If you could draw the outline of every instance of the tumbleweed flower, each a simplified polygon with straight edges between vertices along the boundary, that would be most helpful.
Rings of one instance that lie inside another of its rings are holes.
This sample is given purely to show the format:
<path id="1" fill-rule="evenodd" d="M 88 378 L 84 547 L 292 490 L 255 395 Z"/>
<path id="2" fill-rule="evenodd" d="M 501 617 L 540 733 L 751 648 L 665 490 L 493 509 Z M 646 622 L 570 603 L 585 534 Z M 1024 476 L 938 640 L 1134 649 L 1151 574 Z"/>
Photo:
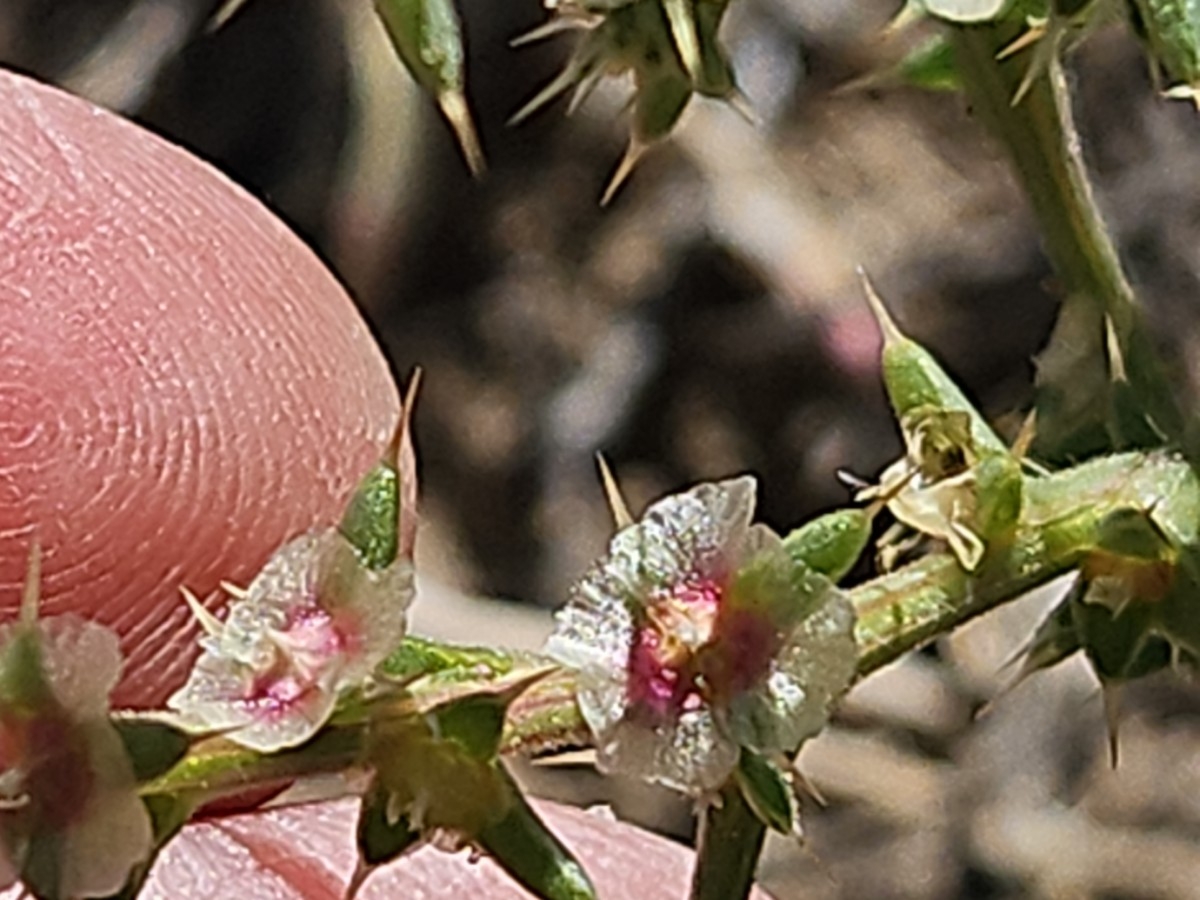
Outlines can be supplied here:
<path id="1" fill-rule="evenodd" d="M 741 746 L 762 752 L 791 751 L 826 724 L 830 704 L 848 685 L 855 669 L 854 616 L 848 600 L 827 579 L 794 562 L 770 528 L 751 524 L 755 497 L 755 481 L 747 476 L 717 483 L 706 483 L 653 504 L 640 521 L 617 532 L 606 554 L 574 588 L 546 648 L 549 655 L 578 671 L 578 702 L 595 736 L 600 769 L 633 775 L 697 794 L 720 787 L 737 762 Z"/>
<path id="2" fill-rule="evenodd" d="M 977 568 L 984 554 L 984 543 L 973 527 L 976 514 L 976 473 L 970 468 L 947 477 L 931 477 L 921 472 L 910 458 L 906 457 L 886 468 L 880 477 L 880 484 L 857 494 L 861 501 L 885 496 L 888 509 L 896 519 L 921 534 L 946 541 L 963 568 L 970 572 Z"/>
<path id="3" fill-rule="evenodd" d="M 379 663 L 399 645 L 406 628 L 406 611 L 414 595 L 412 564 L 403 557 L 384 569 L 366 568 L 351 543 L 333 529 L 303 535 L 280 548 L 243 593 L 236 594 L 222 623 L 201 613 L 208 634 L 201 641 L 203 651 L 186 684 L 167 701 L 181 716 L 184 727 L 224 731 L 237 744 L 267 752 L 298 745 L 312 737 L 329 718 L 343 689 L 362 685 Z"/>
<path id="4" fill-rule="evenodd" d="M 71 614 L 34 621 L 23 620 L 0 628 L 0 885 L 22 878 L 36 894 L 69 897 L 96 897 L 113 895 L 124 886 L 132 869 L 148 857 L 153 843 L 149 816 L 136 791 L 132 767 L 122 740 L 108 719 L 110 692 L 118 680 L 123 662 L 115 633 Z"/>

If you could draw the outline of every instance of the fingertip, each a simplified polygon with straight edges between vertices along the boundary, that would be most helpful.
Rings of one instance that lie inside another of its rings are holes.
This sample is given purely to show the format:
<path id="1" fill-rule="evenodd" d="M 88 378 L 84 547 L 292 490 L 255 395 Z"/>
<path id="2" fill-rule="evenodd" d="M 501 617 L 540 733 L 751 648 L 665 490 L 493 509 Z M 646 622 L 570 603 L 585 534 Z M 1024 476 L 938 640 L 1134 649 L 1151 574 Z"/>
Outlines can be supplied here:
<path id="1" fill-rule="evenodd" d="M 334 522 L 357 477 L 374 462 L 395 424 L 400 404 L 384 359 L 348 296 L 311 251 L 257 201 L 191 154 L 76 98 L 12 73 L 0 75 L 0 354 L 0 618 L 16 609 L 30 532 L 35 528 L 45 551 L 42 614 L 75 609 L 119 630 L 128 665 L 115 702 L 140 706 L 160 703 L 182 679 L 191 657 L 195 630 L 177 589 L 185 584 L 201 597 L 214 598 L 219 580 L 246 581 L 285 538 L 315 525 Z"/>

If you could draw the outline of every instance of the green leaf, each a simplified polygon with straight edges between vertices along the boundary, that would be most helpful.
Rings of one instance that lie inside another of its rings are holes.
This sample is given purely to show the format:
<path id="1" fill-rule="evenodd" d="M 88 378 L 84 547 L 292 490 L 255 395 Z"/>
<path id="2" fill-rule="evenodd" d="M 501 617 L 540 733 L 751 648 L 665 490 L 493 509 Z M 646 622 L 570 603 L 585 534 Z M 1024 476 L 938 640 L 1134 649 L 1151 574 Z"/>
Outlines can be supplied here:
<path id="1" fill-rule="evenodd" d="M 440 703 L 427 711 L 426 716 L 436 724 L 436 734 L 442 741 L 454 741 L 469 757 L 482 761 L 494 760 L 497 754 L 508 708 L 515 699 L 533 684 L 543 678 L 550 670 L 542 669 L 516 681 L 492 689 L 486 688 Z"/>
<path id="2" fill-rule="evenodd" d="M 363 800 L 357 825 L 357 839 L 361 862 L 366 867 L 373 868 L 391 861 L 416 845 L 420 839 L 420 832 L 414 828 L 406 815 L 389 816 L 388 805 L 388 796 L 385 792 L 372 790 Z"/>
<path id="3" fill-rule="evenodd" d="M 375 0 L 375 7 L 401 60 L 420 86 L 432 95 L 455 134 L 468 167 L 476 177 L 485 170 L 484 158 L 465 95 L 465 56 L 459 19 L 451 0 Z"/>
<path id="4" fill-rule="evenodd" d="M 111 720 L 124 745 L 131 762 L 136 782 L 143 783 L 158 777 L 166 772 L 185 755 L 193 740 L 187 733 L 169 724 L 148 717 L 117 715 Z"/>
<path id="5" fill-rule="evenodd" d="M 405 638 L 401 645 L 380 667 L 381 674 L 399 681 L 407 681 L 422 675 L 461 672 L 464 677 L 476 680 L 495 677 L 506 674 L 512 670 L 516 661 L 512 655 L 485 647 L 448 645 L 417 636 L 410 635 Z"/>
<path id="6" fill-rule="evenodd" d="M 393 463 L 385 461 L 376 465 L 360 483 L 350 501 L 339 527 L 340 531 L 358 551 L 364 566 L 370 569 L 383 569 L 396 560 L 398 545 L 399 495 L 399 475 Z"/>
<path id="7" fill-rule="evenodd" d="M 906 85 L 932 91 L 961 91 L 962 85 L 956 65 L 953 47 L 944 35 L 935 35 L 913 49 L 890 71 L 894 80 Z"/>
<path id="8" fill-rule="evenodd" d="M 1136 31 L 1143 40 L 1149 54 L 1169 82 L 1168 96 L 1196 100 L 1195 90 L 1200 83 L 1200 7 L 1192 0 L 1134 0 L 1131 4 Z"/>
<path id="9" fill-rule="evenodd" d="M 758 819 L 769 828 L 784 835 L 796 835 L 800 833 L 799 813 L 795 795 L 791 785 L 781 770 L 772 762 L 761 755 L 743 747 L 735 775 L 739 788 L 746 801 Z"/>
<path id="10" fill-rule="evenodd" d="M 886 389 L 895 414 L 902 423 L 914 412 L 932 410 L 948 413 L 963 413 L 967 415 L 976 451 L 981 454 L 988 451 L 1008 454 L 1008 449 L 931 353 L 901 332 L 870 284 L 864 278 L 864 288 L 883 335 L 882 369 Z"/>
<path id="11" fill-rule="evenodd" d="M 837 583 L 850 571 L 861 556 L 871 537 L 871 515 L 865 510 L 853 508 L 834 511 L 811 520 L 784 537 L 784 547 L 796 563 L 803 565 Z"/>
<path id="12" fill-rule="evenodd" d="M 411 421 L 421 375 L 418 369 L 410 379 L 395 432 L 381 459 L 360 481 L 346 508 L 338 529 L 356 549 L 364 566 L 369 569 L 385 569 L 401 557 L 412 559 L 415 541 L 418 490 L 415 452 L 412 439 Z"/>
<path id="13" fill-rule="evenodd" d="M 483 829 L 477 836 L 478 844 L 522 886 L 543 900 L 594 900 L 596 892 L 583 867 L 538 817 L 506 771 L 504 775 L 512 795 L 512 801 L 506 814 L 499 820 Z"/>

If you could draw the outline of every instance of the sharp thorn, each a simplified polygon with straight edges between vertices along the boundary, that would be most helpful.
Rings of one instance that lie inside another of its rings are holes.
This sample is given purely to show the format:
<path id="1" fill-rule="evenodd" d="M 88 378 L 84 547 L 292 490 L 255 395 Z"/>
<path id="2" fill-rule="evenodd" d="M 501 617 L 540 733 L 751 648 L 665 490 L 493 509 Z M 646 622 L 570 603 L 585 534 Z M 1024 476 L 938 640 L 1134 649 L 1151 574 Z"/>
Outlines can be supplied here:
<path id="1" fill-rule="evenodd" d="M 621 530 L 628 526 L 633 524 L 634 520 L 630 513 L 626 502 L 604 456 L 598 452 L 596 457 L 606 498 L 610 508 L 616 530 Z"/>
<path id="2" fill-rule="evenodd" d="M 881 331 L 885 346 L 893 346 L 906 340 L 905 336 L 900 330 L 891 316 L 882 299 L 877 292 L 864 268 L 859 266 L 857 270 L 864 293 Z"/>
<path id="3" fill-rule="evenodd" d="M 37 621 L 41 587 L 41 570 L 42 554 L 39 540 L 34 536 L 29 548 L 26 576 L 22 595 L 21 610 L 21 621 L 29 626 Z"/>
<path id="4" fill-rule="evenodd" d="M 437 100 L 438 105 L 454 132 L 467 166 L 473 177 L 480 178 L 486 172 L 486 161 L 465 95 L 459 89 L 439 93 Z"/>
<path id="5" fill-rule="evenodd" d="M 205 633 L 211 636 L 219 635 L 223 628 L 222 622 L 210 611 L 202 605 L 196 596 L 185 587 L 180 585 L 180 591 L 192 615 Z"/>
<path id="6" fill-rule="evenodd" d="M 604 192 L 599 203 L 602 207 L 608 206 L 614 196 L 630 175 L 648 148 L 648 146 L 634 139 L 630 143 L 628 148 Z"/>

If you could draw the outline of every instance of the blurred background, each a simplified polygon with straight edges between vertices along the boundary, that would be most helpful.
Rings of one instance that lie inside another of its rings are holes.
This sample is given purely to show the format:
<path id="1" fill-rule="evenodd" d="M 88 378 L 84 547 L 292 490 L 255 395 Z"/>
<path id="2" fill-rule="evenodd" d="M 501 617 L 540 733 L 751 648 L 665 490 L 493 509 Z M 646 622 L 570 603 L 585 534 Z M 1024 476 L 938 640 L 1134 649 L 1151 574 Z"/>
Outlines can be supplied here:
<path id="1" fill-rule="evenodd" d="M 1056 316 L 1055 287 L 1022 196 L 960 97 L 890 87 L 844 88 L 899 57 L 904 42 L 879 37 L 898 4 L 869 0 L 738 0 L 723 32 L 757 124 L 716 103 L 692 102 L 672 140 L 651 152 L 607 210 L 597 202 L 626 144 L 622 85 L 606 85 L 569 120 L 559 103 L 516 129 L 505 121 L 563 66 L 570 38 L 512 51 L 507 43 L 546 19 L 536 0 L 463 0 L 470 95 L 490 167 L 485 180 L 471 181 L 445 125 L 399 67 L 366 1 L 254 0 L 221 31 L 205 32 L 216 0 L 5 0 L 0 6 L 0 64 L 37 75 L 129 116 L 208 159 L 286 219 L 331 265 L 360 304 L 401 378 L 419 364 L 427 375 L 416 421 L 423 473 L 422 570 L 431 578 L 419 625 L 442 636 L 536 645 L 571 582 L 604 547 L 611 525 L 595 473 L 595 452 L 608 455 L 634 507 L 692 482 L 750 470 L 760 478 L 761 518 L 781 530 L 849 499 L 837 469 L 870 477 L 901 452 L 877 374 L 878 339 L 854 271 L 864 265 L 906 329 L 930 346 L 1009 434 L 1031 402 L 1034 364 Z M 778 898 L 1200 898 L 1200 692 L 1176 679 L 1137 683 L 1122 695 L 1121 767 L 1109 769 L 1099 689 L 1078 659 L 1005 692 L 1013 670 L 1005 668 L 1056 595 L 1052 589 L 1008 607 L 860 684 L 829 731 L 805 748 L 801 765 L 829 803 L 808 805 L 806 845 L 771 844 L 760 875 Z M 1097 33 L 1071 61 L 1087 155 L 1120 246 L 1160 337 L 1184 360 L 1198 360 L 1194 308 L 1200 261 L 1200 122 L 1194 107 L 1157 98 L 1139 48 L 1120 27 Z M 616 806 L 620 814 L 687 841 L 691 810 L 666 794 L 599 779 L 573 762 L 524 773 L 538 793 Z"/>

